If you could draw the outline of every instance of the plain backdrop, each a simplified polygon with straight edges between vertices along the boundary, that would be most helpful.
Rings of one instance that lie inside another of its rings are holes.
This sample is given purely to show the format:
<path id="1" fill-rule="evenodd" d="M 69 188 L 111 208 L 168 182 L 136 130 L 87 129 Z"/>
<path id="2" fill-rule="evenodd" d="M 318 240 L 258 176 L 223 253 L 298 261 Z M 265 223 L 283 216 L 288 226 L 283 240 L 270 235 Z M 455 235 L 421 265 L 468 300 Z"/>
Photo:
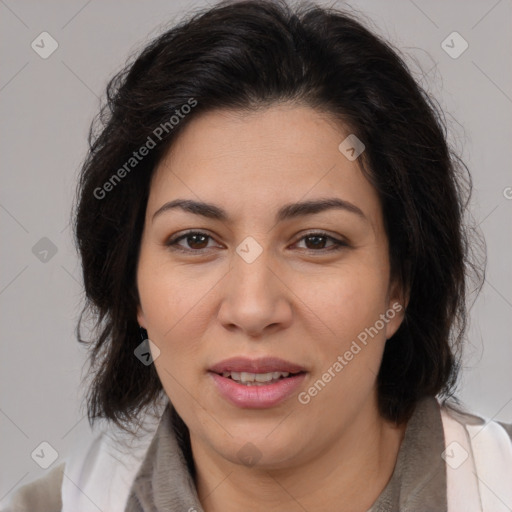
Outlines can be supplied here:
<path id="1" fill-rule="evenodd" d="M 0 80 L 1 164 L 0 220 L 2 233 L 0 289 L 1 326 L 0 381 L 0 504 L 11 491 L 45 473 L 31 455 L 46 441 L 57 453 L 57 462 L 66 456 L 74 442 L 91 436 L 82 402 L 84 391 L 80 385 L 86 354 L 73 334 L 83 299 L 80 264 L 72 242 L 70 215 L 77 174 L 87 148 L 86 138 L 91 120 L 97 112 L 108 79 L 122 67 L 128 57 L 191 10 L 208 5 L 205 1 L 167 0 L 136 1 L 0 0 L 1 68 Z M 400 49 L 416 78 L 437 99 L 447 114 L 451 140 L 466 162 L 475 181 L 471 211 L 487 240 L 488 264 L 485 285 L 473 308 L 459 395 L 470 409 L 489 418 L 512 422 L 512 292 L 511 288 L 512 134 L 512 2 L 508 0 L 438 1 L 408 0 L 353 0 L 349 5 L 367 18 L 370 26 Z M 45 52 L 58 43 L 58 47 L 46 60 L 30 46 L 45 37 Z M 446 39 L 450 48 L 451 56 L 442 45 Z M 467 43 L 469 47 L 454 59 Z"/>

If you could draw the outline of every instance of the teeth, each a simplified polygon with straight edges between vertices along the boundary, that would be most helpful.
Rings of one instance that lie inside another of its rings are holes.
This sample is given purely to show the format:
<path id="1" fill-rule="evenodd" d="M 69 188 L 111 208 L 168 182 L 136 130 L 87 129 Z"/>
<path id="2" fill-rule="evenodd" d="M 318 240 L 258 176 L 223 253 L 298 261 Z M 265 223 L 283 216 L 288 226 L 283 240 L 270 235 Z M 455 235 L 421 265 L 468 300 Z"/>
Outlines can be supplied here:
<path id="1" fill-rule="evenodd" d="M 274 382 L 278 380 L 282 377 L 287 377 L 291 374 L 288 372 L 276 372 L 260 373 L 238 372 L 223 372 L 223 377 L 230 377 L 234 380 L 240 383 L 247 385 L 258 385 L 264 383 L 269 383 Z"/>

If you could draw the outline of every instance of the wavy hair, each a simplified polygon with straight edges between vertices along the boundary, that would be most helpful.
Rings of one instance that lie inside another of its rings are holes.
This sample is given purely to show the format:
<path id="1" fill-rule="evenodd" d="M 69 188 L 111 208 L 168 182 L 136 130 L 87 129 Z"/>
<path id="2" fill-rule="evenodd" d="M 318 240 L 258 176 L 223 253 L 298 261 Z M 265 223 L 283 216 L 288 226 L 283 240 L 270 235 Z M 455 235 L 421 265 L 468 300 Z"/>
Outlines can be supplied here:
<path id="1" fill-rule="evenodd" d="M 471 271 L 478 278 L 478 266 L 470 262 L 470 230 L 464 221 L 471 190 L 471 180 L 466 166 L 448 144 L 446 124 L 440 105 L 416 82 L 397 49 L 364 26 L 355 14 L 306 2 L 292 7 L 283 1 L 247 0 L 223 3 L 195 13 L 154 39 L 108 83 L 106 101 L 89 132 L 89 151 L 82 168 L 78 184 L 75 217 L 75 241 L 82 262 L 86 301 L 77 328 L 77 338 L 90 346 L 91 380 L 87 397 L 89 423 L 102 416 L 126 429 L 137 420 L 142 410 L 161 397 L 162 386 L 153 364 L 145 367 L 134 355 L 134 350 L 141 342 L 136 314 L 139 299 L 136 287 L 136 270 L 151 177 L 160 158 L 191 119 L 213 109 L 252 111 L 285 101 L 305 105 L 327 113 L 350 129 L 367 147 L 358 164 L 379 194 L 388 241 L 391 275 L 401 283 L 409 298 L 404 320 L 395 335 L 387 341 L 378 378 L 379 409 L 382 416 L 394 422 L 405 422 L 422 396 L 452 396 L 460 363 L 460 350 L 467 323 L 467 282 Z M 93 337 L 85 341 L 81 327 L 86 312 L 94 318 Z M 136 163 L 129 160 L 148 141 L 150 136 L 155 146 Z M 196 105 L 172 127 L 170 118 L 194 100 Z M 123 178 L 113 182 L 114 173 Z"/>

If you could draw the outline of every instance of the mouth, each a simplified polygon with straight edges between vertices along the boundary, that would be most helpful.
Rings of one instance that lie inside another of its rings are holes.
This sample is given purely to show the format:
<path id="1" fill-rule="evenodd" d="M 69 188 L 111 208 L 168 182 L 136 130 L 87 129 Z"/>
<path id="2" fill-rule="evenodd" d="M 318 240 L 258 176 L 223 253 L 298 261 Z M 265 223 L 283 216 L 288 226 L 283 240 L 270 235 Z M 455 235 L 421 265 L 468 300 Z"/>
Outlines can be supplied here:
<path id="1" fill-rule="evenodd" d="M 249 375 L 283 373 L 296 374 L 307 370 L 300 365 L 286 360 L 270 356 L 257 358 L 250 358 L 241 356 L 237 356 L 219 362 L 210 367 L 209 370 L 220 375 L 227 373 L 234 374 L 235 379 L 240 380 L 240 376 L 235 375 L 244 373 Z M 252 378 L 248 379 L 246 375 L 246 381 L 254 380 Z"/>
<path id="2" fill-rule="evenodd" d="M 262 373 L 240 372 L 235 372 L 225 371 L 221 374 L 217 374 L 225 378 L 229 378 L 239 384 L 247 386 L 263 386 L 279 382 L 280 380 L 292 377 L 305 372 L 282 372 L 278 371 Z"/>
<path id="3" fill-rule="evenodd" d="M 272 357 L 253 359 L 241 357 L 235 357 L 216 364 L 209 369 L 209 373 L 212 377 L 216 388 L 222 397 L 237 407 L 261 409 L 276 406 L 294 394 L 301 386 L 307 373 L 305 368 L 295 363 Z"/>

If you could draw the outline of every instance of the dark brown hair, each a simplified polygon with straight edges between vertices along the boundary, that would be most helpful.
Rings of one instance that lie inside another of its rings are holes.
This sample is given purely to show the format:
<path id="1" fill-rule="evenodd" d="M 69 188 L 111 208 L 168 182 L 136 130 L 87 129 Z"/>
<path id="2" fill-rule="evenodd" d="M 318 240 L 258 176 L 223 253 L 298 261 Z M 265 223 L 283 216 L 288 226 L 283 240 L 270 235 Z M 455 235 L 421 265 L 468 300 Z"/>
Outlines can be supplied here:
<path id="1" fill-rule="evenodd" d="M 76 213 L 76 244 L 81 256 L 87 301 L 76 332 L 82 343 L 81 328 L 86 311 L 93 314 L 95 326 L 91 347 L 91 382 L 87 399 L 89 422 L 102 416 L 126 428 L 163 392 L 154 365 L 144 366 L 133 354 L 141 341 L 136 315 L 138 300 L 135 275 L 151 177 L 160 157 L 190 120 L 212 109 L 256 110 L 284 101 L 300 103 L 333 115 L 367 146 L 358 162 L 380 196 L 389 245 L 392 276 L 409 292 L 410 299 L 401 328 L 387 342 L 378 379 L 379 406 L 382 417 L 398 422 L 408 420 L 418 400 L 426 395 L 450 396 L 456 382 L 459 349 L 466 327 L 466 271 L 475 270 L 468 258 L 468 232 L 463 221 L 472 184 L 465 165 L 446 143 L 446 124 L 440 107 L 413 78 L 397 50 L 370 31 L 352 14 L 307 3 L 291 7 L 282 1 L 225 2 L 195 14 L 155 39 L 130 63 L 108 83 L 107 101 L 89 135 L 90 149 L 80 175 Z M 149 137 L 154 144 L 143 158 L 130 161 L 143 145 L 149 146 Z"/>

